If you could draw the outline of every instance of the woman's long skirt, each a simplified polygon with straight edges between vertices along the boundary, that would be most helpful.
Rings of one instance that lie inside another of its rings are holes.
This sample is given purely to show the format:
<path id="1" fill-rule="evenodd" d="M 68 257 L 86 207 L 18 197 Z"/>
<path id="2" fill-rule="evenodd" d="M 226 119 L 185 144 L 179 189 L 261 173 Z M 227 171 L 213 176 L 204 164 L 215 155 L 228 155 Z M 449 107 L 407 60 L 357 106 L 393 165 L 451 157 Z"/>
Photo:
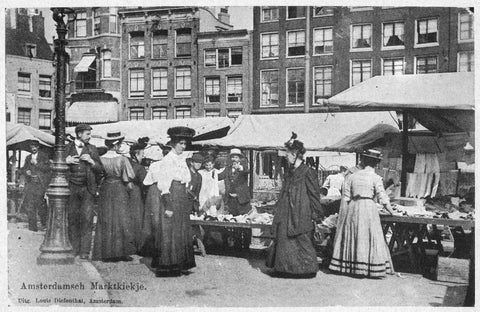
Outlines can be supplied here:
<path id="1" fill-rule="evenodd" d="M 119 180 L 110 181 L 106 180 L 103 184 L 100 189 L 99 205 L 93 251 L 93 260 L 101 260 L 118 259 L 126 257 L 135 253 L 134 236 L 131 230 L 132 229 L 130 213 L 129 200 L 127 188 L 123 182 Z"/>
<path id="2" fill-rule="evenodd" d="M 129 200 L 130 212 L 132 220 L 132 232 L 134 236 L 134 240 L 137 251 L 140 250 L 142 243 L 142 232 L 144 213 L 144 204 L 142 195 L 142 191 L 139 185 L 133 184 L 133 188 L 129 192 Z"/>
<path id="3" fill-rule="evenodd" d="M 391 257 L 382 230 L 378 210 L 374 201 L 370 199 L 360 199 L 350 201 L 347 205 L 342 200 L 334 243 L 334 249 L 332 259 L 329 268 L 333 271 L 355 275 L 361 275 L 371 277 L 383 277 L 388 272 L 393 272 L 393 268 L 391 268 Z"/>

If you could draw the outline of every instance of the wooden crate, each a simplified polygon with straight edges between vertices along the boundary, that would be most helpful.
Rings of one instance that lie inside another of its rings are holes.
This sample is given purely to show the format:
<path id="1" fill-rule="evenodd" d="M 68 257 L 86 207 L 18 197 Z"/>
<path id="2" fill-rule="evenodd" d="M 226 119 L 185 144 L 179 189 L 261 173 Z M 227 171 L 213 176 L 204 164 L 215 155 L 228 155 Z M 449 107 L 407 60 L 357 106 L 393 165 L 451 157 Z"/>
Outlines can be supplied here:
<path id="1" fill-rule="evenodd" d="M 467 259 L 450 258 L 444 257 L 439 257 L 438 262 L 436 275 L 438 281 L 450 282 L 459 283 L 463 283 L 467 284 L 469 276 L 469 260 Z"/>

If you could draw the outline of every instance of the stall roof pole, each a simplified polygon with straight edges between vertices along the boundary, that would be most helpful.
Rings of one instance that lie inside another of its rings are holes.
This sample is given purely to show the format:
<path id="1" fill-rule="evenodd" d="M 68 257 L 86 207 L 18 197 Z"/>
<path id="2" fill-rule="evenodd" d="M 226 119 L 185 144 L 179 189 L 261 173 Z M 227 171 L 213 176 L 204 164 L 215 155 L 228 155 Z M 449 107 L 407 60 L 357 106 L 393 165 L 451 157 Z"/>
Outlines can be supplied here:
<path id="1" fill-rule="evenodd" d="M 401 180 L 401 196 L 405 197 L 406 193 L 407 181 L 407 173 L 406 166 L 407 168 L 408 148 L 408 128 L 409 126 L 408 121 L 409 115 L 407 110 L 403 110 L 402 132 L 402 157 Z"/>

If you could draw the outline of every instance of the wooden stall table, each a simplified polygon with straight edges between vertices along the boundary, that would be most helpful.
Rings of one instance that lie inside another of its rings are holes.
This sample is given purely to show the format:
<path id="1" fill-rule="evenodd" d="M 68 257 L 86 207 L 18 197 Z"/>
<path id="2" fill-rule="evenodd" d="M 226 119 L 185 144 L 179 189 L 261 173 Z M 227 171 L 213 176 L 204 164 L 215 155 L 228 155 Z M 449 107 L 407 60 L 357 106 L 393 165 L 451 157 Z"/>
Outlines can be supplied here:
<path id="1" fill-rule="evenodd" d="M 474 228 L 474 220 L 447 219 L 443 218 L 405 216 L 385 215 L 381 214 L 380 217 L 384 234 L 385 236 L 390 229 L 392 233 L 388 246 L 392 257 L 403 254 L 408 253 L 411 265 L 415 272 L 421 272 L 422 266 L 416 259 L 413 244 L 416 238 L 416 243 L 419 248 L 422 255 L 425 256 L 425 246 L 424 239 L 426 238 L 430 246 L 433 240 L 436 241 L 437 247 L 440 248 L 441 244 L 441 236 L 433 237 L 429 234 L 427 227 L 429 225 L 435 226 L 440 225 L 451 227 L 461 227 L 464 229 L 470 229 Z"/>

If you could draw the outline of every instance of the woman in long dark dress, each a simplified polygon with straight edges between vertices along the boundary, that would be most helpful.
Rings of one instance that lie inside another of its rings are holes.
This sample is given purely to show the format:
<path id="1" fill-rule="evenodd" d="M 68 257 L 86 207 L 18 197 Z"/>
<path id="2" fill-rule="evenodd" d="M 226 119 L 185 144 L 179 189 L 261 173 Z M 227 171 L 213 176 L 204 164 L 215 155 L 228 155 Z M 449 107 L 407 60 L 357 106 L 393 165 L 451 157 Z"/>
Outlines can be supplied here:
<path id="1" fill-rule="evenodd" d="M 320 217 L 324 215 L 320 203 L 320 187 L 316 172 L 304 164 L 303 157 L 306 151 L 302 142 L 293 139 L 297 136 L 292 136 L 291 140 L 286 143 L 288 164 L 290 164 L 290 170 L 285 175 L 285 181 L 278 201 L 273 223 L 274 242 L 267 260 L 267 266 L 274 269 L 272 274 L 276 276 L 302 278 L 310 278 L 316 276 L 318 269 L 315 249 L 313 243 L 313 233 L 314 229 L 313 220 L 314 213 Z"/>
<path id="2" fill-rule="evenodd" d="M 140 139 L 130 147 L 130 157 L 129 159 L 135 175 L 132 188 L 129 192 L 129 202 L 132 219 L 132 228 L 135 238 L 135 245 L 137 249 L 137 253 L 140 250 L 142 241 L 142 232 L 144 213 L 145 192 L 145 188 L 142 181 L 145 179 L 146 173 L 145 167 L 141 165 L 144 155 L 144 150 L 147 145 L 148 137 L 140 138 Z"/>
<path id="3" fill-rule="evenodd" d="M 135 254 L 134 236 L 132 232 L 128 192 L 128 188 L 131 188 L 131 181 L 134 177 L 134 172 L 127 158 L 117 153 L 124 138 L 119 131 L 116 133 L 108 133 L 105 144 L 109 150 L 103 155 L 100 158 L 105 170 L 105 176 L 99 191 L 99 203 L 98 216 L 94 242 L 93 254 L 92 259 L 97 260 L 111 261 L 120 260 L 129 260 L 129 256 Z"/>
<path id="4" fill-rule="evenodd" d="M 194 130 L 186 127 L 175 127 L 168 130 L 168 134 L 171 138 L 172 150 L 160 161 L 150 168 L 144 183 L 146 185 L 156 184 L 158 191 L 148 191 L 146 210 L 150 212 L 153 227 L 152 232 L 154 237 L 155 255 L 152 261 L 152 267 L 156 267 L 156 273 L 157 277 L 178 276 L 196 266 L 190 224 L 190 213 L 191 207 L 187 192 L 187 185 L 192 178 L 183 152 L 194 134 Z"/>

